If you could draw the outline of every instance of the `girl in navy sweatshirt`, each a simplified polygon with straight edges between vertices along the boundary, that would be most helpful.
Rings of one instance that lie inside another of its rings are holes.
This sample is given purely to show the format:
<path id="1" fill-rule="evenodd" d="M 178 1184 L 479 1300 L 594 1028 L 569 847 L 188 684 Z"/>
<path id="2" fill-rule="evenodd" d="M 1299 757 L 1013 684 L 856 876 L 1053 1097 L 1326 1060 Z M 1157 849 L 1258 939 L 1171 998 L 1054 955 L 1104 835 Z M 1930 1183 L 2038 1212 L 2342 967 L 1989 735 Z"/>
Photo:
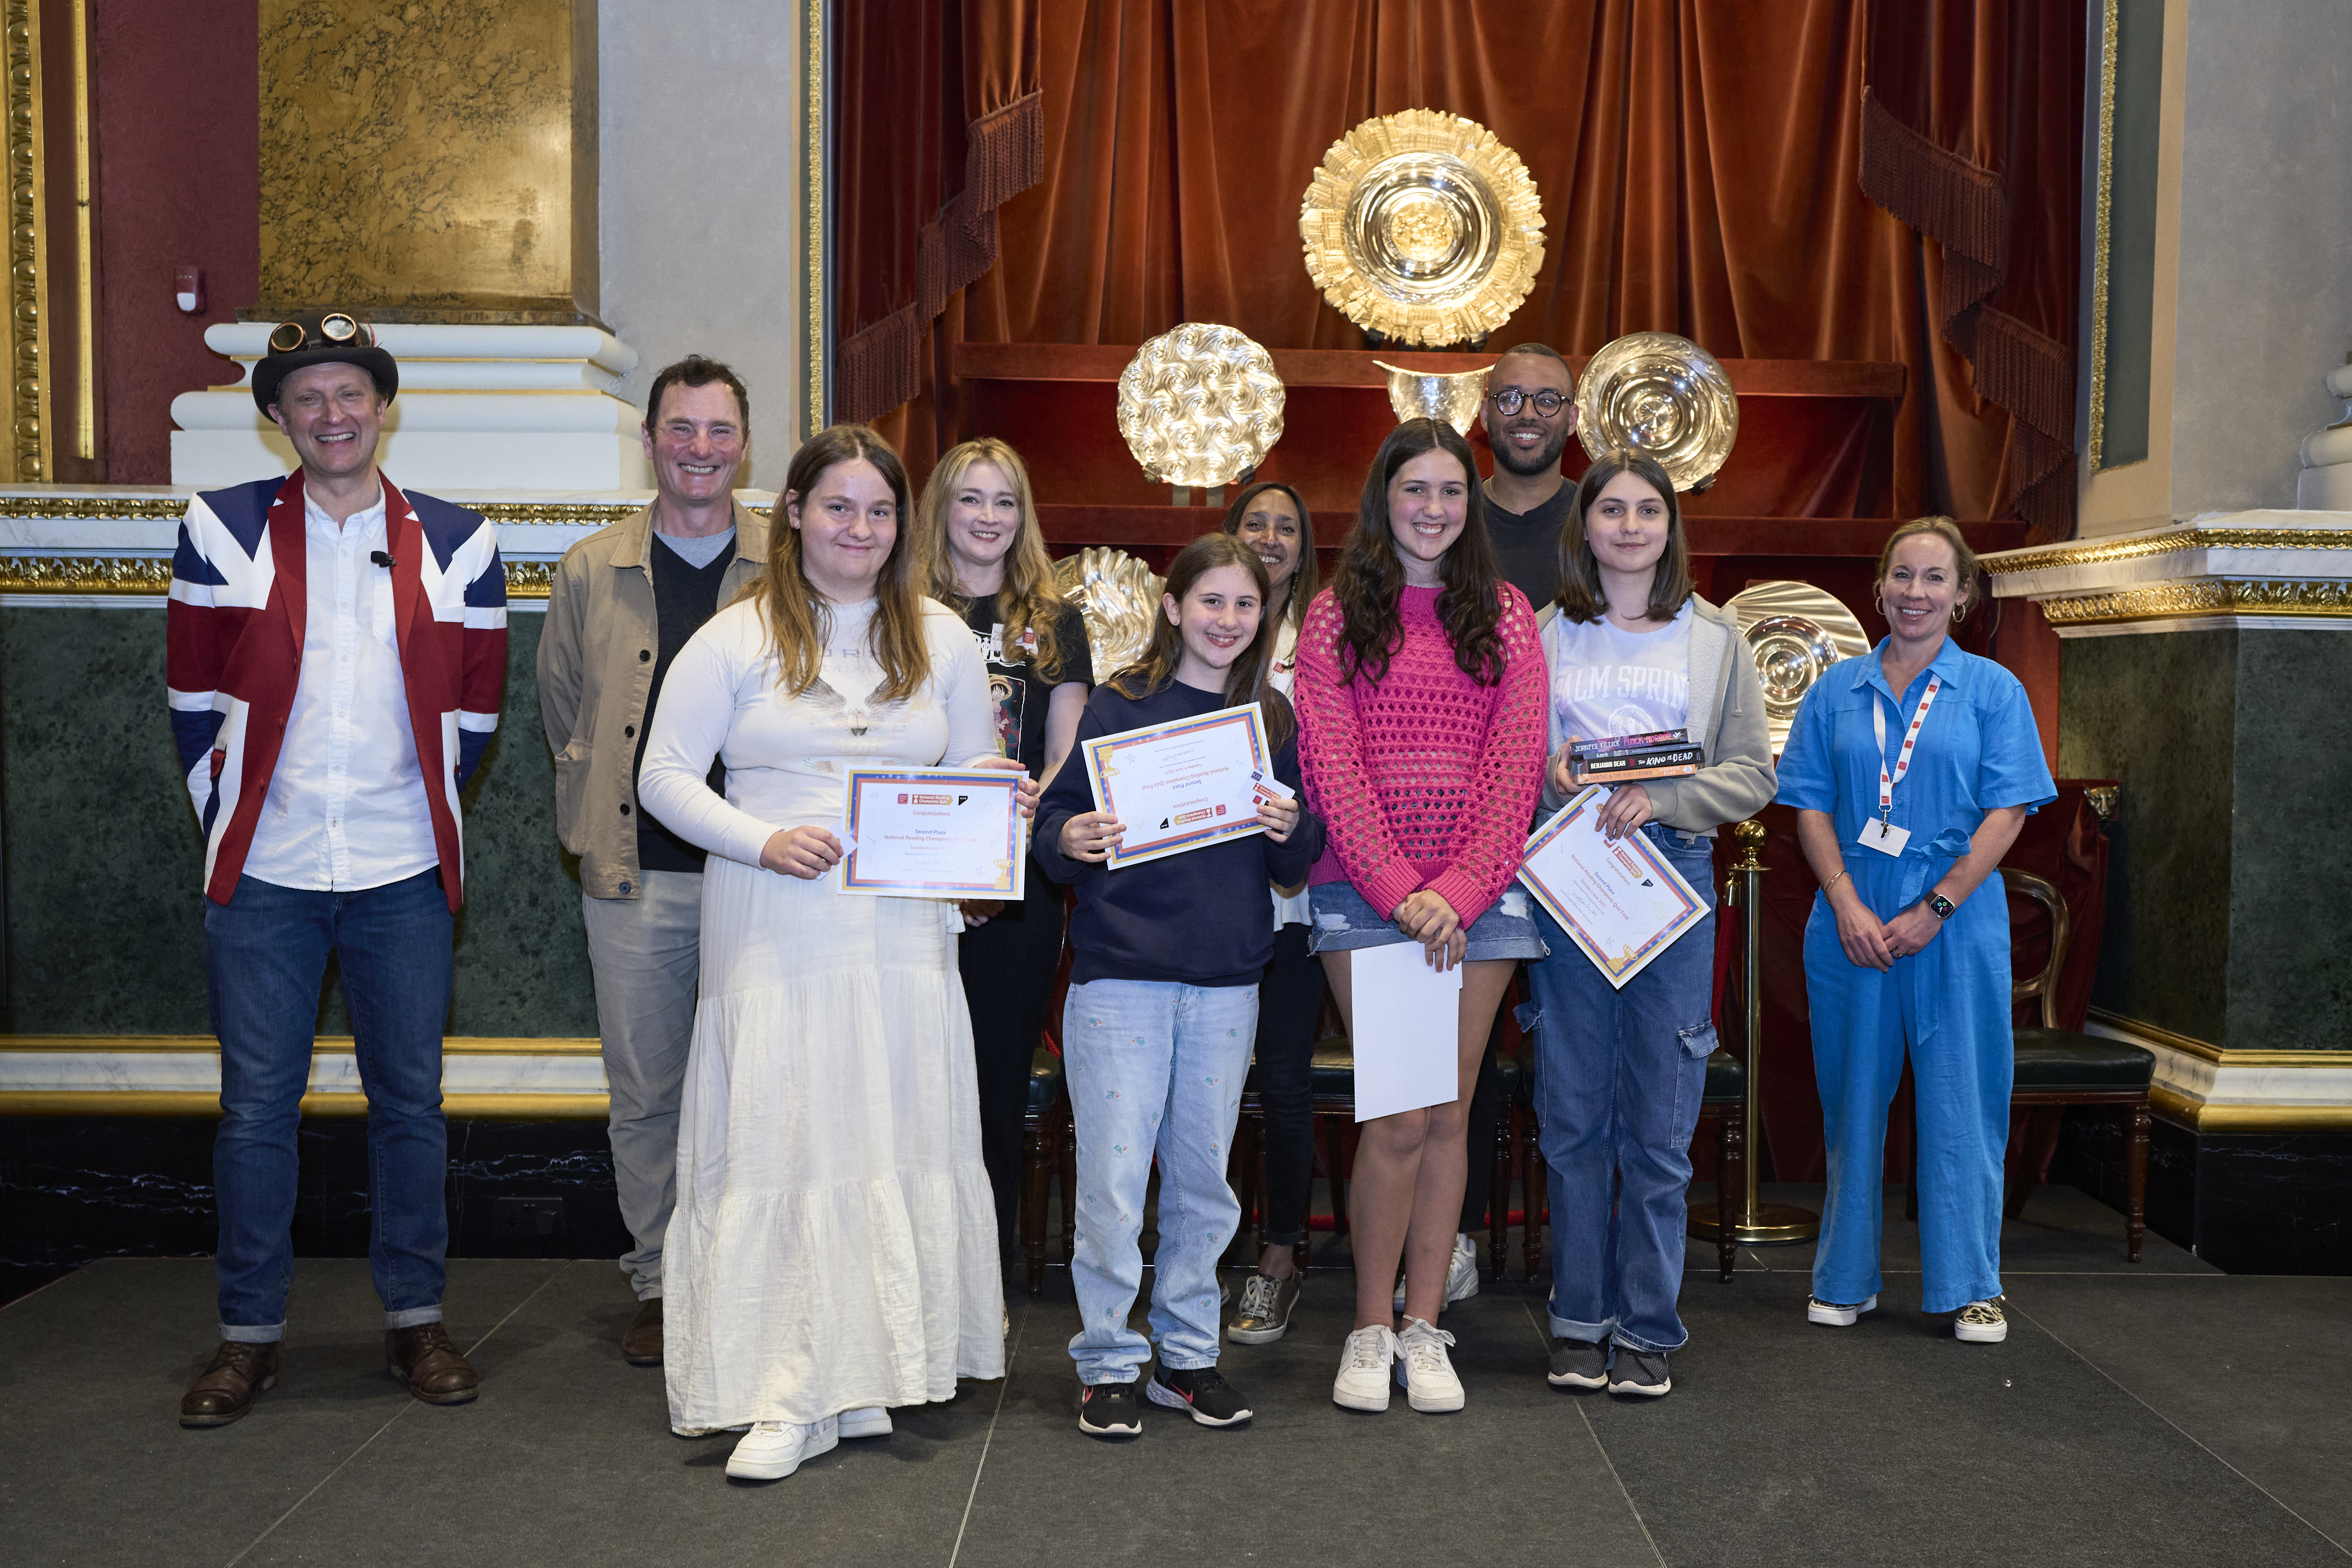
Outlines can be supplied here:
<path id="1" fill-rule="evenodd" d="M 1103 862 L 1125 827 L 1095 806 L 1080 752 L 1056 776 L 1039 805 L 1033 851 L 1048 874 L 1077 889 L 1069 937 L 1075 957 L 1062 1033 L 1078 1145 L 1073 1278 L 1083 1325 L 1069 1345 L 1080 1375 L 1079 1426 L 1097 1436 L 1130 1437 L 1140 1432 L 1137 1379 L 1157 1340 L 1159 1363 L 1144 1394 L 1213 1427 L 1248 1420 L 1250 1406 L 1217 1373 L 1220 1299 L 1214 1268 L 1238 1226 L 1239 1207 L 1226 1179 L 1227 1156 L 1255 1037 L 1258 979 L 1274 950 L 1266 885 L 1299 882 L 1322 851 L 1322 825 L 1301 803 L 1295 721 L 1288 701 L 1266 683 L 1276 628 L 1263 614 L 1270 588 L 1262 560 L 1236 539 L 1220 532 L 1192 542 L 1171 563 L 1151 646 L 1141 659 L 1094 690 L 1077 729 L 1076 742 L 1247 703 L 1260 703 L 1277 778 L 1293 797 L 1259 804 L 1262 832 L 1112 871 Z M 1129 1325 L 1141 1275 L 1139 1243 L 1148 1181 L 1156 1152 L 1161 1174 L 1150 1340 Z"/>

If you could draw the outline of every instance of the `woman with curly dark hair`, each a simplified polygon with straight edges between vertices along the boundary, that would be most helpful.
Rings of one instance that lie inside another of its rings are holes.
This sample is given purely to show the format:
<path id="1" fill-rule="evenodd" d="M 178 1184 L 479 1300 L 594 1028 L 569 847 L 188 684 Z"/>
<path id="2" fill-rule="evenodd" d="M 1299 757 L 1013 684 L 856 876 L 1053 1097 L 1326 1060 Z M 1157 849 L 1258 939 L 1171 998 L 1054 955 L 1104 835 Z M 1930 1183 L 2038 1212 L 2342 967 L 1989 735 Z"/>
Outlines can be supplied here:
<path id="1" fill-rule="evenodd" d="M 1458 1410 L 1465 1397 L 1444 1351 L 1453 1337 L 1437 1329 L 1465 1184 L 1466 1107 L 1494 1016 L 1518 961 L 1545 956 L 1527 894 L 1513 886 L 1538 795 L 1545 748 L 1545 672 L 1533 615 L 1523 595 L 1500 578 L 1485 525 L 1483 495 L 1470 447 L 1450 426 L 1420 418 L 1399 425 L 1374 457 L 1332 588 L 1316 596 L 1299 637 L 1297 689 L 1308 805 L 1325 821 L 1328 848 L 1311 874 L 1312 943 L 1352 1031 L 1352 952 L 1390 943 L 1420 942 L 1433 967 L 1464 969 L 1455 1046 L 1460 1092 L 1454 1101 L 1365 1121 L 1349 1190 L 1358 1302 L 1333 1398 L 1351 1409 L 1385 1410 L 1392 1371 L 1419 1411 Z M 1393 1331 L 1392 1283 L 1402 1254 L 1407 1280 L 1402 1334 Z"/>

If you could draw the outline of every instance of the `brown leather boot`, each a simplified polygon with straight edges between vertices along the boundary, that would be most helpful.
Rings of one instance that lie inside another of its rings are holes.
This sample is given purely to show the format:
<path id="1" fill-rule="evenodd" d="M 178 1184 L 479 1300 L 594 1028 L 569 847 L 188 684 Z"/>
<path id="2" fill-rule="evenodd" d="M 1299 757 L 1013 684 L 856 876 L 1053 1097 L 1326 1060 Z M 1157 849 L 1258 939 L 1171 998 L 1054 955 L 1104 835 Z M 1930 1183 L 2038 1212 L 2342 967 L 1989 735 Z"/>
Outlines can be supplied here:
<path id="1" fill-rule="evenodd" d="M 184 1427 L 198 1428 L 226 1426 L 238 1420 L 249 1411 L 256 1393 L 273 1387 L 277 1378 L 280 1343 L 223 1341 L 205 1371 L 191 1384 L 181 1404 L 179 1420 Z"/>
<path id="2" fill-rule="evenodd" d="M 435 1405 L 453 1405 L 473 1401 L 478 1394 L 478 1376 L 463 1353 L 450 1342 L 443 1323 L 436 1321 L 386 1331 L 387 1373 L 406 1381 L 414 1397 Z"/>
<path id="3" fill-rule="evenodd" d="M 644 1300 L 621 1342 L 622 1353 L 628 1364 L 639 1366 L 660 1366 L 663 1359 L 663 1298 L 656 1297 Z"/>

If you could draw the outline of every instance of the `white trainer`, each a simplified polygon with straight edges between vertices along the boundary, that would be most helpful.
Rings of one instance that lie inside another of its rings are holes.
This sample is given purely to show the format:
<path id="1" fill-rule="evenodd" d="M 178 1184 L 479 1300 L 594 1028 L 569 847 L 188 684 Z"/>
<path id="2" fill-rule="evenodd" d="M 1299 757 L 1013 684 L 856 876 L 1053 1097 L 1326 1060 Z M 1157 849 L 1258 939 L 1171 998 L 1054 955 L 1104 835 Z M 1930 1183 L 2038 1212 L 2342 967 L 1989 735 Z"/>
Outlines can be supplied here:
<path id="1" fill-rule="evenodd" d="M 886 1407 L 875 1406 L 845 1411 L 837 1418 L 839 1438 L 849 1439 L 889 1436 L 894 1429 Z"/>
<path id="2" fill-rule="evenodd" d="M 1467 1234 L 1456 1233 L 1454 1251 L 1450 1259 L 1443 1307 L 1451 1305 L 1478 1294 L 1481 1283 L 1475 1244 Z M 1401 1313 L 1404 1310 L 1406 1284 L 1403 1275 L 1400 1275 L 1393 1299 L 1393 1310 Z"/>
<path id="3" fill-rule="evenodd" d="M 1407 1318 L 1403 1331 L 1397 1337 L 1396 1381 L 1407 1389 L 1409 1403 L 1413 1409 L 1426 1413 L 1449 1412 L 1463 1409 L 1466 1399 L 1462 1384 L 1451 1366 L 1446 1348 L 1455 1342 L 1454 1336 L 1418 1319 Z"/>
<path id="4" fill-rule="evenodd" d="M 1384 1412 L 1389 1405 L 1390 1372 L 1397 1354 L 1398 1338 L 1385 1324 L 1374 1324 L 1350 1331 L 1344 1347 L 1342 1363 L 1333 1388 L 1333 1401 L 1343 1407 L 1371 1412 Z"/>
<path id="5" fill-rule="evenodd" d="M 726 1463 L 726 1474 L 733 1479 L 772 1480 L 792 1475 L 803 1461 L 832 1450 L 838 1443 L 838 1419 L 830 1416 L 811 1424 L 758 1422 L 740 1440 Z"/>
<path id="6" fill-rule="evenodd" d="M 1809 1322 L 1834 1326 L 1852 1326 L 1861 1314 L 1875 1310 L 1878 1298 L 1874 1293 L 1859 1303 L 1844 1304 L 1826 1302 L 1816 1297 L 1809 1297 L 1807 1314 Z"/>

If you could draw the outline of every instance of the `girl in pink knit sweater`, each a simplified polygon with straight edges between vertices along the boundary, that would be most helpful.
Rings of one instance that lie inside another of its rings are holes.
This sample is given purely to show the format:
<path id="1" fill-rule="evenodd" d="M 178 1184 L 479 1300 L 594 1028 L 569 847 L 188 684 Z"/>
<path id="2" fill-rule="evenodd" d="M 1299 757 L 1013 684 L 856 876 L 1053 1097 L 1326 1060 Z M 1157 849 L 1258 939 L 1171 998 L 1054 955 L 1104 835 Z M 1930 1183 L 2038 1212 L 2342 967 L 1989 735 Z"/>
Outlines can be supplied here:
<path id="1" fill-rule="evenodd" d="M 1460 1095 L 1452 1102 L 1365 1121 L 1349 1188 L 1358 1307 L 1333 1395 L 1345 1407 L 1384 1411 L 1392 1373 L 1418 1411 L 1461 1409 L 1465 1396 L 1444 1351 L 1454 1338 L 1437 1328 L 1465 1183 L 1466 1106 L 1495 1014 L 1518 961 L 1546 954 L 1527 895 L 1513 885 L 1537 800 L 1545 751 L 1545 671 L 1533 616 L 1523 595 L 1500 578 L 1484 521 L 1484 498 L 1470 447 L 1451 426 L 1417 418 L 1396 427 L 1373 459 L 1333 587 L 1315 597 L 1299 637 L 1296 688 L 1307 798 L 1326 825 L 1328 848 L 1311 874 L 1312 943 L 1352 1030 L 1351 953 L 1360 948 L 1418 942 L 1435 968 L 1463 967 L 1456 1047 Z M 1406 1276 L 1403 1332 L 1393 1330 L 1391 1286 L 1402 1254 Z"/>

